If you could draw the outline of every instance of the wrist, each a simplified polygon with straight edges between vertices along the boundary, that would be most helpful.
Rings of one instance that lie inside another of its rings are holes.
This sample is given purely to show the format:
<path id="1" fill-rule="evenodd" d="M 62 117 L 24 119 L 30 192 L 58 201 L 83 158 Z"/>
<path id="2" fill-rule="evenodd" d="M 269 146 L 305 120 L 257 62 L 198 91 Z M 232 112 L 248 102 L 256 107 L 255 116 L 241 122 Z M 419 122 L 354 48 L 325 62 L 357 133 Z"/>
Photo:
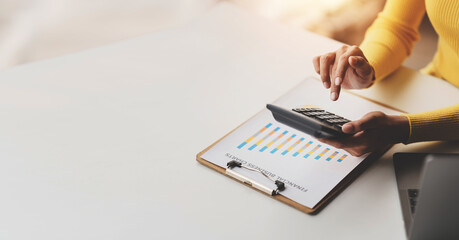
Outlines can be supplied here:
<path id="1" fill-rule="evenodd" d="M 395 115 L 391 115 L 390 118 L 392 119 L 388 122 L 391 122 L 390 127 L 391 128 L 393 133 L 393 137 L 392 139 L 394 144 L 397 143 L 406 143 L 410 135 L 410 128 L 409 119 L 405 116 L 401 115 L 399 116 Z"/>

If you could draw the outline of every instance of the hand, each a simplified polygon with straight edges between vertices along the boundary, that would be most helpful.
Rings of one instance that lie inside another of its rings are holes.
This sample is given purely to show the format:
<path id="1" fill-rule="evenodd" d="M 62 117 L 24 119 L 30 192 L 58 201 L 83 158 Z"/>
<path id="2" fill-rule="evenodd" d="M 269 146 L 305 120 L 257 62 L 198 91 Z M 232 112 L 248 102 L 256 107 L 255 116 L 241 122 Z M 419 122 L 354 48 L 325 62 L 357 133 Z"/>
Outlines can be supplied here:
<path id="1" fill-rule="evenodd" d="M 313 63 L 315 70 L 321 77 L 324 87 L 331 90 L 330 95 L 331 100 L 336 101 L 339 97 L 341 86 L 347 89 L 360 89 L 369 87 L 372 83 L 375 75 L 373 67 L 368 62 L 360 48 L 356 46 L 347 46 L 345 45 L 333 52 L 319 56 L 313 57 Z"/>
<path id="2" fill-rule="evenodd" d="M 342 131 L 349 134 L 353 134 L 352 136 L 334 139 L 317 139 L 322 142 L 344 150 L 355 156 L 360 156 L 366 153 L 384 149 L 396 143 L 404 142 L 408 139 L 410 132 L 409 120 L 406 116 L 388 115 L 381 112 L 370 112 L 359 120 L 354 121 L 347 123 L 342 127 Z"/>

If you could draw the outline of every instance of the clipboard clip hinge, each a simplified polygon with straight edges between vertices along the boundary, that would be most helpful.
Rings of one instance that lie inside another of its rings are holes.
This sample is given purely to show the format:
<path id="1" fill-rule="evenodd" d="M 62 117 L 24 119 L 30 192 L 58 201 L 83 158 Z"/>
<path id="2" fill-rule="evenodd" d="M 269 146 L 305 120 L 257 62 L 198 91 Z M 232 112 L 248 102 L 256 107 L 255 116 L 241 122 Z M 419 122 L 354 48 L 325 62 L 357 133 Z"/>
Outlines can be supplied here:
<path id="1" fill-rule="evenodd" d="M 282 181 L 276 180 L 272 178 L 263 172 L 257 169 L 249 167 L 244 165 L 240 162 L 234 160 L 227 163 L 227 165 L 226 174 L 246 184 L 255 188 L 272 196 L 278 195 L 281 191 L 285 190 L 285 185 Z M 244 168 L 248 170 L 260 173 L 274 183 L 277 187 L 276 189 L 273 189 L 266 186 L 244 176 L 237 172 L 232 169 L 236 167 L 243 168 Z"/>

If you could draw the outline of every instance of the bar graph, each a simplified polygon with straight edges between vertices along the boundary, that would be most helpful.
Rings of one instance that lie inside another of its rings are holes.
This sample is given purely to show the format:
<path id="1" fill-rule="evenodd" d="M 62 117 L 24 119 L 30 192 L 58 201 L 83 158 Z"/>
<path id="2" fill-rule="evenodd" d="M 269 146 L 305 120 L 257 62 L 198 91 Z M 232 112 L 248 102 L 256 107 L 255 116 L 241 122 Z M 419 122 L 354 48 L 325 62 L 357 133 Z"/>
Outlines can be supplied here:
<path id="1" fill-rule="evenodd" d="M 238 146 L 239 150 L 240 149 L 250 142 L 251 141 L 256 137 L 267 129 L 271 126 L 272 126 L 272 123 L 267 124 L 265 127 L 264 127 L 258 131 L 252 136 L 250 137 L 245 141 Z"/>
<path id="2" fill-rule="evenodd" d="M 319 144 L 316 146 L 305 155 L 304 158 L 307 158 L 320 148 L 322 145 Z"/>
<path id="3" fill-rule="evenodd" d="M 285 136 L 288 132 L 289 131 L 285 131 L 279 135 L 277 136 L 279 137 L 275 138 L 265 146 L 259 150 L 261 151 L 259 152 L 263 152 L 264 151 L 272 145 L 278 140 Z"/>
<path id="4" fill-rule="evenodd" d="M 303 160 L 311 159 L 319 161 L 341 163 L 349 156 L 347 154 L 343 153 L 338 149 L 333 149 L 326 145 L 321 144 L 304 133 L 292 133 L 280 126 L 276 126 L 272 123 L 268 123 L 263 127 L 261 128 L 237 146 L 238 149 L 251 151 L 256 150 L 261 154 L 268 154 L 277 156 L 281 159 L 291 157 L 291 158 L 302 157 L 296 159 L 305 159 Z M 280 142 L 279 145 L 275 143 Z"/>
<path id="5" fill-rule="evenodd" d="M 330 148 L 325 148 L 320 154 L 315 157 L 316 160 L 318 160 L 330 150 Z"/>
<path id="6" fill-rule="evenodd" d="M 272 154 L 274 153 L 285 145 L 295 137 L 296 137 L 296 134 L 292 134 L 294 135 L 291 135 L 291 137 L 287 138 L 285 141 L 280 144 L 275 148 L 271 151 L 271 155 Z"/>
<path id="7" fill-rule="evenodd" d="M 327 161 L 329 161 L 333 159 L 339 152 L 335 151 L 334 153 L 329 156 L 326 160 Z"/>
<path id="8" fill-rule="evenodd" d="M 296 151 L 293 155 L 294 157 L 298 156 L 298 155 L 312 144 L 315 142 L 312 141 L 310 141 L 307 143 L 302 147 Z"/>
<path id="9" fill-rule="evenodd" d="M 280 129 L 280 127 L 276 127 L 275 129 L 270 132 L 261 139 L 254 144 L 248 149 L 251 150 L 252 150 L 258 146 L 264 141 L 275 133 Z"/>
<path id="10" fill-rule="evenodd" d="M 301 138 L 298 140 L 292 145 L 282 152 L 282 155 L 285 155 L 299 144 L 306 138 L 303 138 L 305 137 Z"/>
<path id="11" fill-rule="evenodd" d="M 344 155 L 340 157 L 337 161 L 337 162 L 341 162 L 349 155 L 344 154 Z"/>

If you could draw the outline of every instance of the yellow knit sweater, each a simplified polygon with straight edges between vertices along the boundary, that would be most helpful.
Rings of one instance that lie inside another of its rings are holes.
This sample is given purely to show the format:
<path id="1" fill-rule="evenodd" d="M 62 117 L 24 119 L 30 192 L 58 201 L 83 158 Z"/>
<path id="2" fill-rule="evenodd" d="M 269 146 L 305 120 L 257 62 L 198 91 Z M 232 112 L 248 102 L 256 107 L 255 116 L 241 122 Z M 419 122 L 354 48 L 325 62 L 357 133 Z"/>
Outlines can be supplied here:
<path id="1" fill-rule="evenodd" d="M 438 49 L 431 63 L 421 71 L 446 80 L 459 88 L 459 0 L 387 0 L 386 6 L 367 32 L 361 47 L 370 64 L 374 67 L 377 80 L 384 77 L 399 67 L 410 53 L 414 43 L 419 39 L 418 27 L 426 11 L 439 37 Z M 413 114 L 406 114 L 410 122 L 410 135 L 407 143 L 411 142 L 435 140 L 459 140 L 459 103 L 452 102 L 450 107 L 429 112 Z"/>

